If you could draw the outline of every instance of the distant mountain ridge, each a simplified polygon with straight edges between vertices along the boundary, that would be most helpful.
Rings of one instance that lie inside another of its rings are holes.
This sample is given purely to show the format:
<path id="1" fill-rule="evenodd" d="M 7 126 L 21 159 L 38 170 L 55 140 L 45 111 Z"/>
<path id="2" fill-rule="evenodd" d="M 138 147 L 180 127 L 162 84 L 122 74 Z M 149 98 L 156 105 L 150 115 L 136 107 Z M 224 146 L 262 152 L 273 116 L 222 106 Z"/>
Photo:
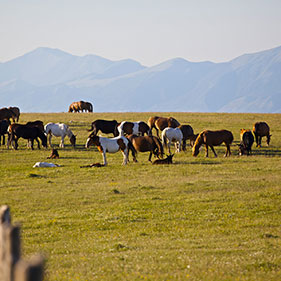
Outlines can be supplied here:
<path id="1" fill-rule="evenodd" d="M 172 59 L 151 67 L 145 67 L 138 62 L 130 59 L 112 61 L 95 55 L 75 56 L 57 49 L 45 48 L 39 48 L 7 62 L 0 63 L 0 92 L 1 102 L 0 107 L 7 106 L 19 106 L 23 112 L 56 112 L 67 111 L 69 103 L 78 100 L 86 100 L 93 103 L 95 111 L 102 112 L 137 111 L 180 111 L 203 112 L 256 112 L 281 113 L 281 46 L 276 48 L 252 54 L 246 54 L 224 63 L 202 62 L 190 62 L 182 58 Z"/>

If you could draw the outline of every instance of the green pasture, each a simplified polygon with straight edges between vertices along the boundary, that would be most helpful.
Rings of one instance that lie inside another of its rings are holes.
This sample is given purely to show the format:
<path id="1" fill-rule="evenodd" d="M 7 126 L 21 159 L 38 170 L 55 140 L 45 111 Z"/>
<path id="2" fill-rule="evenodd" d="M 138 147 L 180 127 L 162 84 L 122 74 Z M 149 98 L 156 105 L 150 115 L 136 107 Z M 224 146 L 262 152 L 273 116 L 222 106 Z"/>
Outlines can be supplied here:
<path id="1" fill-rule="evenodd" d="M 26 259 L 36 253 L 42 253 L 46 258 L 46 280 L 162 280 L 281 280 L 281 114 L 231 114 L 197 113 L 78 113 L 37 114 L 21 114 L 20 123 L 39 119 L 45 122 L 65 122 L 77 136 L 77 148 L 73 150 L 66 136 L 64 149 L 59 149 L 60 159 L 49 160 L 50 148 L 32 151 L 26 147 L 26 140 L 19 140 L 19 151 L 0 146 L 0 205 L 7 204 L 11 207 L 13 222 L 20 222 L 22 229 L 23 255 Z M 84 148 L 91 122 L 98 118 L 134 121 L 145 120 L 154 115 L 173 116 L 182 124 L 190 124 L 196 133 L 206 129 L 227 129 L 233 132 L 232 157 L 223 158 L 225 146 L 214 147 L 219 155 L 215 159 L 211 150 L 207 159 L 203 148 L 197 158 L 192 157 L 190 147 L 184 152 L 174 155 L 174 165 L 155 166 L 148 162 L 148 153 L 138 153 L 138 163 L 131 162 L 126 166 L 122 166 L 122 153 L 108 154 L 108 166 L 99 168 L 80 168 L 80 166 L 102 161 L 102 157 L 94 147 L 88 150 Z M 268 148 L 263 138 L 261 149 L 253 146 L 253 156 L 238 157 L 239 128 L 251 129 L 255 121 L 266 121 L 271 128 L 272 140 Z M 60 164 L 59 168 L 31 168 L 37 161 L 47 161 Z M 59 145 L 59 138 L 53 138 L 53 144 Z"/>

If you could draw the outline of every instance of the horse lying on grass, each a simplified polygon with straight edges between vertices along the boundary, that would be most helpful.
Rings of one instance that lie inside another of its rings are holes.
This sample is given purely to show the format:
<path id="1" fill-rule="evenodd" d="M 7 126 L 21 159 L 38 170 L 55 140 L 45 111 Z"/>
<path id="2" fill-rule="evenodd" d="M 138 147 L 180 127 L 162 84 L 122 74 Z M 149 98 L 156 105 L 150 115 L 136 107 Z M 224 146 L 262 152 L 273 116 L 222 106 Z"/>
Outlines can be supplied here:
<path id="1" fill-rule="evenodd" d="M 88 138 L 86 142 L 85 147 L 88 148 L 92 145 L 95 145 L 103 156 L 103 165 L 105 166 L 107 165 L 106 152 L 111 153 L 117 153 L 120 149 L 123 155 L 123 165 L 126 165 L 128 162 L 129 151 L 131 150 L 135 161 L 136 161 L 136 151 L 130 140 L 123 136 L 119 136 L 114 138 L 111 138 L 101 137 L 91 133 Z"/>
<path id="2" fill-rule="evenodd" d="M 217 155 L 213 147 L 213 146 L 217 146 L 223 143 L 225 143 L 226 147 L 227 147 L 226 152 L 224 156 L 227 157 L 225 156 L 231 155 L 230 146 L 233 140 L 233 135 L 230 131 L 226 130 L 222 130 L 214 131 L 205 130 L 199 134 L 196 140 L 192 150 L 192 155 L 196 157 L 199 153 L 199 149 L 204 143 L 206 150 L 206 155 L 204 156 L 208 157 L 208 146 L 210 146 L 216 158 L 218 156 Z"/>
<path id="3" fill-rule="evenodd" d="M 174 155 L 175 154 L 169 154 L 171 155 L 166 155 L 168 156 L 164 159 L 159 159 L 155 160 L 152 164 L 154 165 L 165 164 L 171 164 L 173 163 L 172 159 Z"/>

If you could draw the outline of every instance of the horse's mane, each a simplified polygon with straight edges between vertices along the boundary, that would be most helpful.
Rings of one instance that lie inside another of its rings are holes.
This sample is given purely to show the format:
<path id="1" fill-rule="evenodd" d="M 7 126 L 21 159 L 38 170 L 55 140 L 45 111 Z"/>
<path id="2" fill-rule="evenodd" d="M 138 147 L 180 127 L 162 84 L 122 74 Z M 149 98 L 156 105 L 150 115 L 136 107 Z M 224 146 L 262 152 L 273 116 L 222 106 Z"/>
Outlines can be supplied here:
<path id="1" fill-rule="evenodd" d="M 204 131 L 200 133 L 196 139 L 194 143 L 194 147 L 196 147 L 201 146 L 203 141 L 202 140 L 202 136 L 204 132 Z"/>

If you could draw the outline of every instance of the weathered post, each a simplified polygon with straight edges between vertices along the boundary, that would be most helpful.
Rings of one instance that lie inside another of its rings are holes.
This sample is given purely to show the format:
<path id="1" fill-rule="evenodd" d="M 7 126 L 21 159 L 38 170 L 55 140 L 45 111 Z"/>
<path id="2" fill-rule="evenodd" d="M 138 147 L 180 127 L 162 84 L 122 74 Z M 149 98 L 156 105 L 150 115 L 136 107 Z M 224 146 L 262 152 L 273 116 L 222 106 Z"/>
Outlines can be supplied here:
<path id="1" fill-rule="evenodd" d="M 0 281 L 14 281 L 13 275 L 14 277 L 14 269 L 15 265 L 20 258 L 20 228 L 18 225 L 14 226 L 11 225 L 11 220 L 10 211 L 9 207 L 5 205 L 1 207 L 0 212 Z"/>

